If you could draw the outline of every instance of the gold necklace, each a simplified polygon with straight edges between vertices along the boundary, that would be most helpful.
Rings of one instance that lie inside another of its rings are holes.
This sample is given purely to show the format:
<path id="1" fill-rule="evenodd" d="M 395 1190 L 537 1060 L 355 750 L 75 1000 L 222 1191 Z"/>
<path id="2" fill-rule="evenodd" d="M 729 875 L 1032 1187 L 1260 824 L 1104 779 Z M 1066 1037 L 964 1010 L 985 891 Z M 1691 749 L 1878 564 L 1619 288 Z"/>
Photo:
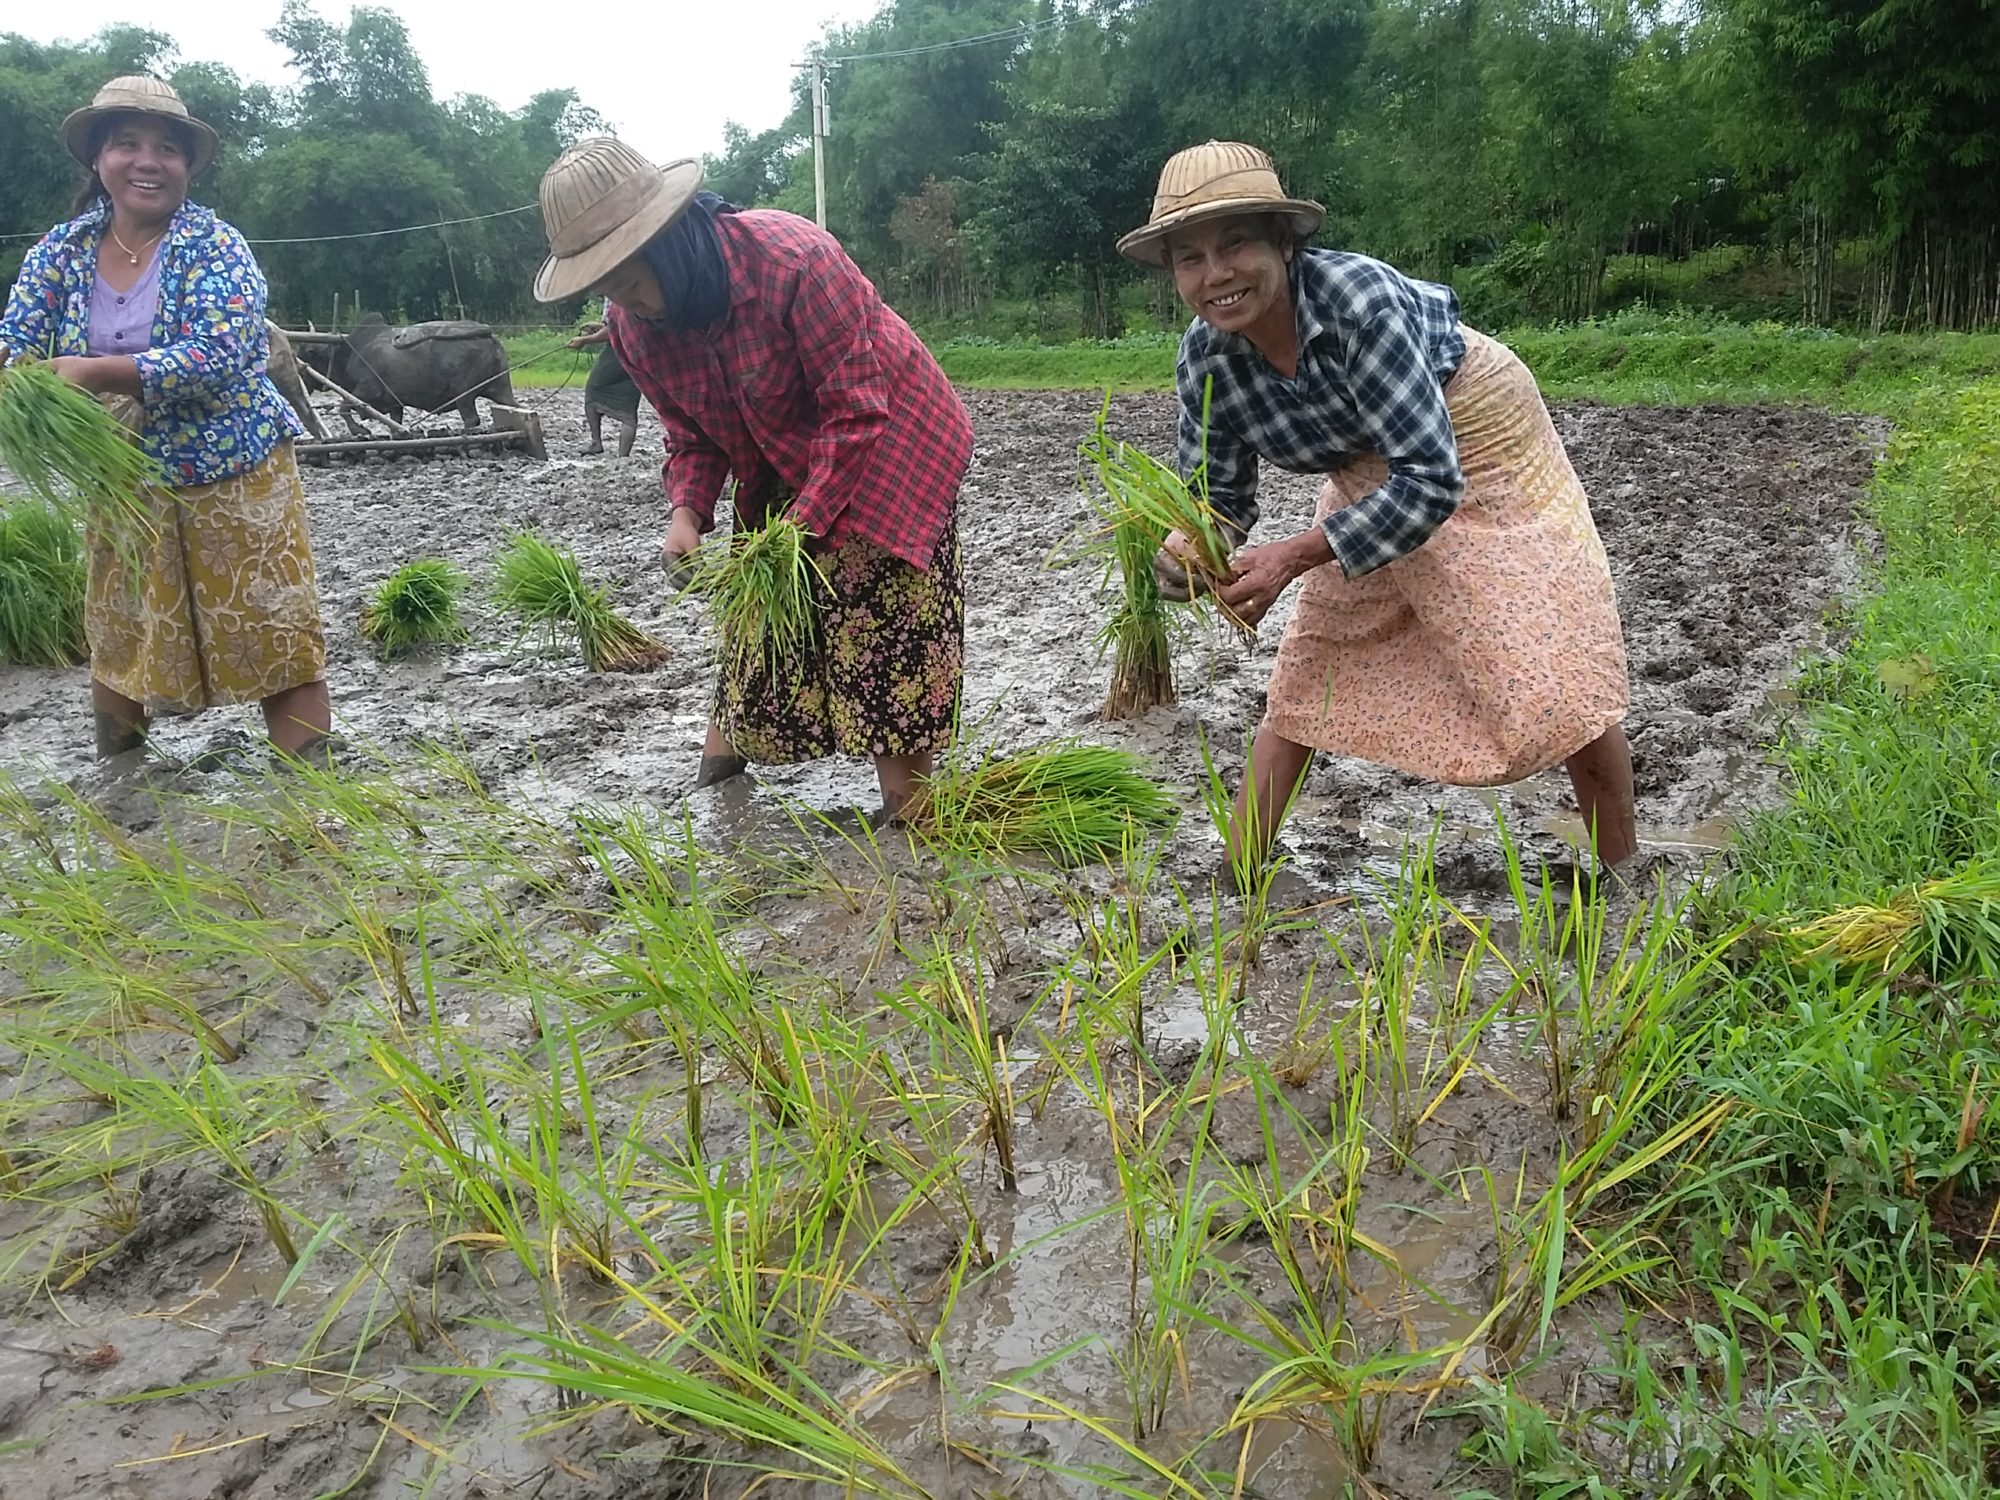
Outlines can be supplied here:
<path id="1" fill-rule="evenodd" d="M 140 252 L 126 245 L 113 228 L 107 223 L 107 230 L 114 242 L 129 258 L 130 264 L 137 266 L 140 262 Z M 141 244 L 140 251 L 148 249 L 163 236 L 164 229 Z"/>

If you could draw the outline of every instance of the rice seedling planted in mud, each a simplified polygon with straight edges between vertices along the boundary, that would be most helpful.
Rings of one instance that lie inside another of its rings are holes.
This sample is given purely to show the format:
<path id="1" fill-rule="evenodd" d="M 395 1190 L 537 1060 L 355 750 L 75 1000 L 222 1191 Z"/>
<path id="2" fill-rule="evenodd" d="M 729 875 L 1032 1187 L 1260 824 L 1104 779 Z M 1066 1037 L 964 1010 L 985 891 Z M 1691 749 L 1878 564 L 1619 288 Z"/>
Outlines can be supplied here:
<path id="1" fill-rule="evenodd" d="M 1118 856 L 1135 832 L 1166 829 L 1178 815 L 1174 797 L 1144 774 L 1142 759 L 1129 751 L 1072 742 L 1056 744 L 1006 757 L 988 754 L 974 762 L 962 756 L 941 766 L 904 811 L 907 822 L 942 846 L 969 855 L 988 857 L 1012 851 L 1035 852 L 1067 867 Z"/>
<path id="2" fill-rule="evenodd" d="M 360 624 L 361 637 L 379 645 L 385 657 L 393 658 L 421 644 L 449 645 L 463 642 L 469 635 L 458 613 L 467 582 L 463 574 L 449 562 L 436 558 L 418 558 L 399 566 L 382 582 L 363 609 Z"/>
<path id="3" fill-rule="evenodd" d="M 514 532 L 497 560 L 496 601 L 545 633 L 552 643 L 567 635 L 575 635 L 588 668 L 595 671 L 636 671 L 650 669 L 666 659 L 668 648 L 617 614 L 610 606 L 608 587 L 590 588 L 585 582 L 574 554 L 528 532 Z"/>
<path id="4" fill-rule="evenodd" d="M 692 588 L 710 598 L 726 655 L 740 668 L 748 668 L 760 658 L 769 665 L 796 659 L 809 649 L 817 631 L 817 616 L 828 590 L 821 564 L 809 551 L 809 537 L 803 526 L 787 514 L 777 514 L 758 527 L 738 531 L 726 547 L 706 548 Z"/>
<path id="5" fill-rule="evenodd" d="M 0 462 L 23 482 L 32 496 L 105 528 L 108 535 L 127 537 L 153 528 L 139 492 L 160 478 L 157 463 L 133 443 L 125 427 L 100 403 L 53 372 L 46 363 L 19 359 L 0 372 Z"/>
<path id="6" fill-rule="evenodd" d="M 88 656 L 82 623 L 86 576 L 80 537 L 73 519 L 56 506 L 32 497 L 0 510 L 0 661 L 33 666 L 68 666 Z"/>

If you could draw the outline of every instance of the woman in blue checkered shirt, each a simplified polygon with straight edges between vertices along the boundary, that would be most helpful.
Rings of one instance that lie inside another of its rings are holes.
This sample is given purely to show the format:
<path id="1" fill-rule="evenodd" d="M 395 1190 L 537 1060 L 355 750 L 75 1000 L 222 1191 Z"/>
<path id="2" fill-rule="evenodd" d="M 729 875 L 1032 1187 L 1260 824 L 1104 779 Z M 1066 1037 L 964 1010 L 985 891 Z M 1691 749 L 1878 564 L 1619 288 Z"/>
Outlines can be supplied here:
<path id="1" fill-rule="evenodd" d="M 1127 257 L 1168 270 L 1194 315 L 1178 359 L 1181 469 L 1191 475 L 1204 465 L 1210 505 L 1241 538 L 1256 523 L 1259 462 L 1326 476 L 1315 525 L 1291 537 L 1240 551 L 1218 597 L 1253 625 L 1294 582 L 1305 582 L 1283 638 L 1232 831 L 1232 852 L 1265 853 L 1316 749 L 1358 757 L 1454 785 L 1500 785 L 1563 764 L 1602 866 L 1616 866 L 1636 852 L 1631 757 L 1622 725 L 1629 694 L 1626 658 L 1608 564 L 1584 496 L 1531 375 L 1505 346 L 1459 323 L 1455 294 L 1361 255 L 1306 248 L 1325 217 L 1320 205 L 1285 196 L 1267 155 L 1245 144 L 1212 142 L 1178 153 L 1163 170 L 1150 221 L 1119 242 Z M 1188 588 L 1176 535 L 1157 565 L 1169 593 Z"/>

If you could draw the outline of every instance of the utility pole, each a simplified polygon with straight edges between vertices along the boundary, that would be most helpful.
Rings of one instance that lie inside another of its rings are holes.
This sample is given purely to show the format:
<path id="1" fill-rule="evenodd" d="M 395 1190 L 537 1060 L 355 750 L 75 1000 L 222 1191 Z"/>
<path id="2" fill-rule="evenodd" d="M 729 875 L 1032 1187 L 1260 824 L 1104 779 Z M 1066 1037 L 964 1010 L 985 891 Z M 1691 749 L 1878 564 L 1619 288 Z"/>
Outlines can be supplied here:
<path id="1" fill-rule="evenodd" d="M 815 59 L 811 64 L 812 120 L 816 222 L 820 228 L 826 229 L 825 144 L 828 120 L 827 99 L 827 63 L 822 59 Z"/>

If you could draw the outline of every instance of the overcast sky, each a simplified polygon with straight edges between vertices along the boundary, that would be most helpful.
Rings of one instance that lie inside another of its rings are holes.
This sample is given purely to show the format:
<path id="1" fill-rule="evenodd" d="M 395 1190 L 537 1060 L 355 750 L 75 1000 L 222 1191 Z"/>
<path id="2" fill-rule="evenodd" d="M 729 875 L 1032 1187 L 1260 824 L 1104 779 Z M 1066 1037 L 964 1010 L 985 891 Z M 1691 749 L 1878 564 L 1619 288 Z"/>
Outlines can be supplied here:
<path id="1" fill-rule="evenodd" d="M 658 162 L 720 149 L 725 121 L 734 119 L 757 131 L 776 124 L 788 110 L 793 66 L 830 21 L 848 25 L 874 14 L 881 0 L 653 0 L 634 5 L 471 3 L 467 0 L 391 0 L 426 68 L 436 97 L 477 92 L 511 111 L 545 88 L 573 87 L 634 146 Z M 10 5 L 0 28 L 43 41 L 81 41 L 108 24 L 130 23 L 173 35 L 182 61 L 221 62 L 246 80 L 278 85 L 293 82 L 283 51 L 264 35 L 280 16 L 281 0 L 204 0 L 203 4 L 163 7 L 124 0 L 84 0 L 66 5 Z M 347 0 L 313 0 L 319 15 L 344 26 L 351 7 Z"/>

